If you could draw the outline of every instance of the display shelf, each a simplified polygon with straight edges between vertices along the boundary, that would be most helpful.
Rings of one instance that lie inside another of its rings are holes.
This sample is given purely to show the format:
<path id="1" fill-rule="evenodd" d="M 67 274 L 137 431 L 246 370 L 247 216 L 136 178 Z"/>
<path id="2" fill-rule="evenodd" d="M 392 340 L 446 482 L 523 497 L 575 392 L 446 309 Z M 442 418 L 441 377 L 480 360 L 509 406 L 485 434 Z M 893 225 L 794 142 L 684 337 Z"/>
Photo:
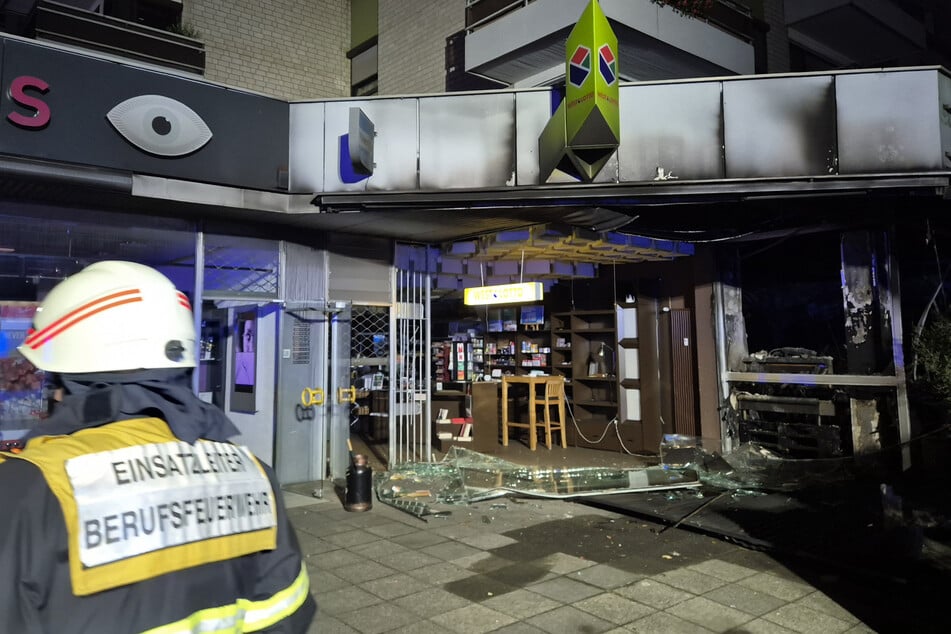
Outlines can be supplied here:
<path id="1" fill-rule="evenodd" d="M 570 313 L 565 312 L 551 314 L 551 374 L 564 377 L 566 384 L 566 394 L 570 399 L 571 393 L 571 383 L 573 376 L 572 342 L 571 319 Z"/>
<path id="2" fill-rule="evenodd" d="M 389 394 L 387 390 L 379 390 L 357 389 L 355 394 L 356 402 L 353 406 L 353 413 L 358 417 L 360 430 L 368 442 L 378 443 L 387 441 L 389 436 Z"/>
<path id="3" fill-rule="evenodd" d="M 438 451 L 447 452 L 453 445 L 484 453 L 494 451 L 498 448 L 499 428 L 498 421 L 499 413 L 498 382 L 487 381 L 470 383 L 466 387 L 467 391 L 455 390 L 445 390 L 432 394 L 433 410 L 446 409 L 450 418 L 465 418 L 471 426 L 470 440 L 460 440 L 456 438 L 439 438 L 436 434 L 444 429 L 455 432 L 457 424 L 441 424 L 433 422 L 433 446 Z"/>
<path id="4" fill-rule="evenodd" d="M 451 357 L 452 351 L 451 342 L 436 342 L 432 344 L 433 381 L 446 383 L 452 380 L 451 369 Z"/>
<path id="5" fill-rule="evenodd" d="M 433 343 L 431 347 L 432 373 L 434 382 L 445 383 L 453 381 L 471 381 L 485 373 L 486 361 L 486 352 L 483 338 L 457 335 L 450 340 L 438 341 Z"/>
<path id="6" fill-rule="evenodd" d="M 471 360 L 471 379 L 475 380 L 485 374 L 485 352 L 484 347 L 485 341 L 483 337 L 473 337 L 470 341 L 469 355 Z"/>
<path id="7" fill-rule="evenodd" d="M 222 356 L 222 346 L 227 336 L 225 325 L 228 321 L 226 310 L 213 308 L 209 303 L 202 307 L 202 318 L 200 334 L 200 359 L 196 371 L 198 375 L 198 390 L 200 395 L 209 402 L 219 407 L 224 407 L 224 366 Z"/>
<path id="8" fill-rule="evenodd" d="M 571 394 L 572 404 L 577 418 L 593 424 L 610 422 L 618 413 L 618 386 L 616 372 L 617 363 L 616 352 L 617 347 L 615 313 L 613 309 L 573 311 L 567 315 L 567 322 L 571 327 L 571 373 L 572 383 Z"/>
<path id="9" fill-rule="evenodd" d="M 549 373 L 552 366 L 550 340 L 550 331 L 538 328 L 533 325 L 521 326 L 514 332 L 487 333 L 485 345 L 486 373 L 497 370 L 499 375 L 523 375 L 536 370 Z"/>

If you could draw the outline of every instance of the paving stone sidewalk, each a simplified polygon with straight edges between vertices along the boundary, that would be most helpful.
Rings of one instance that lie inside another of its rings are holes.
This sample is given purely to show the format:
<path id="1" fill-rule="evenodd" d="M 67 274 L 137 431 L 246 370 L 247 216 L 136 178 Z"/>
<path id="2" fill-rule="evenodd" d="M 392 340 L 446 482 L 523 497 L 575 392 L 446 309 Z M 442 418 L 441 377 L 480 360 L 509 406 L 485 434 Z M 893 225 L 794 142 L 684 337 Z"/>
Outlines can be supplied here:
<path id="1" fill-rule="evenodd" d="M 376 634 L 386 632 L 524 633 L 537 632 L 596 634 L 606 632 L 676 633 L 739 632 L 752 634 L 797 632 L 824 634 L 874 631 L 830 598 L 767 555 L 692 532 L 674 529 L 565 500 L 505 499 L 465 506 L 443 506 L 451 515 L 425 521 L 377 501 L 369 512 L 347 513 L 334 495 L 320 499 L 288 492 L 284 495 L 304 551 L 319 612 L 310 632 Z"/>

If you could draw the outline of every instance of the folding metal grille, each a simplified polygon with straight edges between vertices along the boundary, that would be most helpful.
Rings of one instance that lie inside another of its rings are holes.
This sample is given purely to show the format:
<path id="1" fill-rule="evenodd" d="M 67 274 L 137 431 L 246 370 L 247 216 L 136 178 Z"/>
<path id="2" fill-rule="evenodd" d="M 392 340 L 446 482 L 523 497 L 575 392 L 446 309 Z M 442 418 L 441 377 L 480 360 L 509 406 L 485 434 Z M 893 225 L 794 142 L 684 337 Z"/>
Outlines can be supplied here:
<path id="1" fill-rule="evenodd" d="M 381 365 L 388 364 L 389 352 L 389 332 L 390 310 L 387 306 L 353 306 L 351 318 L 351 357 L 353 365 Z"/>
<path id="2" fill-rule="evenodd" d="M 372 306 L 354 305 L 351 314 L 351 338 L 350 347 L 351 369 L 369 366 L 389 369 L 390 337 L 390 310 L 388 306 Z M 373 409 L 370 393 L 357 385 L 357 402 L 351 405 L 351 432 L 360 427 L 361 421 L 369 421 L 362 430 L 375 439 L 388 439 L 388 423 L 385 415 L 371 416 Z"/>
<path id="3" fill-rule="evenodd" d="M 390 392 L 390 431 L 389 446 L 390 464 L 399 464 L 411 461 L 425 461 L 430 459 L 432 446 L 431 435 L 430 397 L 430 366 L 428 354 L 430 343 L 429 319 L 430 311 L 430 277 L 425 273 L 397 269 L 397 300 L 391 315 L 391 327 L 394 333 L 390 349 L 392 354 Z"/>

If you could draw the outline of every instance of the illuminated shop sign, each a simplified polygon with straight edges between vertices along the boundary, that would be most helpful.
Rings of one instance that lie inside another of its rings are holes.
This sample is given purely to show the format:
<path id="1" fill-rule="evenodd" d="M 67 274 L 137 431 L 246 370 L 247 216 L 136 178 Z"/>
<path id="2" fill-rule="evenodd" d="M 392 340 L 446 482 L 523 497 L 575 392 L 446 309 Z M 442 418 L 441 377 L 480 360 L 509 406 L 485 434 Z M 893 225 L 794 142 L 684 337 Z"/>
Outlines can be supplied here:
<path id="1" fill-rule="evenodd" d="M 513 303 L 528 303 L 541 300 L 543 296 L 543 285 L 539 282 L 523 283 L 466 288 L 464 292 L 464 304 L 469 305 L 489 305 Z"/>

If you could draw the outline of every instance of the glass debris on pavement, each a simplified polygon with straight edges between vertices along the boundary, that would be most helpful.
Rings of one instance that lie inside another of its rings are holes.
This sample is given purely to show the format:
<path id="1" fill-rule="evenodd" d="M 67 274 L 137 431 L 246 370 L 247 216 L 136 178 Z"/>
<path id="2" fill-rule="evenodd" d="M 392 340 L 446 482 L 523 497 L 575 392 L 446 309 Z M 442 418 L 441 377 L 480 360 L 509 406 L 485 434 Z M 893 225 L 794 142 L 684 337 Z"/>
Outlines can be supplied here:
<path id="1" fill-rule="evenodd" d="M 669 469 L 692 469 L 696 471 L 702 483 L 708 487 L 733 491 L 734 496 L 751 495 L 762 495 L 764 491 L 794 491 L 818 485 L 825 485 L 855 479 L 854 465 L 850 460 L 838 458 L 824 459 L 785 458 L 755 443 L 744 443 L 729 453 L 721 455 L 719 451 L 707 449 L 704 444 L 719 448 L 720 441 L 689 436 L 666 434 L 660 446 L 661 465 Z"/>
<path id="2" fill-rule="evenodd" d="M 436 505 L 463 505 L 504 497 L 506 502 L 517 503 L 519 498 L 598 499 L 616 494 L 637 494 L 626 504 L 632 512 L 636 508 L 671 522 L 711 525 L 700 518 L 742 507 L 761 509 L 778 503 L 788 511 L 804 508 L 816 498 L 823 504 L 857 482 L 868 465 L 844 458 L 818 459 L 786 458 L 755 443 L 743 443 L 724 455 L 720 453 L 720 441 L 681 435 L 666 435 L 659 447 L 660 465 L 627 469 L 614 466 L 588 467 L 567 467 L 525 466 L 459 447 L 453 447 L 440 462 L 403 463 L 389 471 L 374 473 L 374 490 L 379 500 L 422 519 L 446 517 L 451 511 Z M 934 524 L 949 525 L 943 513 Z"/>
<path id="3" fill-rule="evenodd" d="M 406 463 L 386 472 L 375 474 L 374 489 L 379 500 L 422 519 L 439 515 L 430 504 L 467 504 L 507 496 L 516 496 L 567 499 L 593 495 L 693 488 L 702 486 L 697 472 L 690 468 L 672 469 L 659 466 L 631 469 L 608 467 L 544 467 L 519 465 L 491 456 L 459 447 L 452 447 L 442 461 L 430 463 Z"/>
<path id="4" fill-rule="evenodd" d="M 614 467 L 545 467 L 521 465 L 460 447 L 452 447 L 442 461 L 407 463 L 374 475 L 374 489 L 379 500 L 422 519 L 447 513 L 432 510 L 432 504 L 468 504 L 501 497 L 536 497 L 564 499 L 625 493 L 658 492 L 669 501 L 726 494 L 733 498 L 764 496 L 771 491 L 791 491 L 813 485 L 845 480 L 853 477 L 848 462 L 840 460 L 785 459 L 755 444 L 745 444 L 723 457 L 718 451 L 704 448 L 704 438 L 666 434 L 660 446 L 660 465 L 627 469 Z M 707 445 L 719 448 L 719 440 Z"/>

